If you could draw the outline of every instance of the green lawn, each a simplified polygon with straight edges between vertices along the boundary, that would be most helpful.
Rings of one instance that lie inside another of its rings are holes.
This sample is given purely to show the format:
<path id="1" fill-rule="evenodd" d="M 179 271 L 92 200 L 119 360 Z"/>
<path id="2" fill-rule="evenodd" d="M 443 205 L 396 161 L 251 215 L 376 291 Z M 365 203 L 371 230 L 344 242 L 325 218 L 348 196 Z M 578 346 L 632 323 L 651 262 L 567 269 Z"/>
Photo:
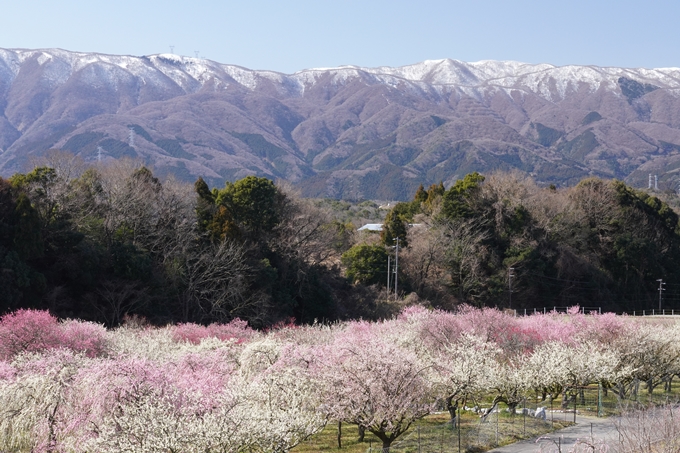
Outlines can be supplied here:
<path id="1" fill-rule="evenodd" d="M 471 413 L 462 413 L 460 452 L 482 452 L 500 445 L 506 445 L 522 439 L 535 437 L 569 425 L 569 421 L 555 420 L 554 425 L 549 419 L 546 422 L 519 414 L 512 416 L 502 412 L 498 418 L 493 413 L 486 422 L 481 422 L 479 415 Z M 445 452 L 458 452 L 458 428 L 454 429 L 448 422 L 449 418 L 445 412 L 427 416 L 394 442 L 391 449 L 392 453 Z M 353 453 L 380 452 L 382 442 L 373 435 L 367 432 L 363 443 L 357 442 L 358 430 L 356 425 L 342 424 L 342 448 L 338 449 L 338 423 L 330 423 L 324 430 L 297 447 L 292 451 L 300 453 L 307 452 L 339 451 L 345 453 Z M 496 443 L 496 434 L 498 430 L 498 443 Z"/>
<path id="2" fill-rule="evenodd" d="M 570 425 L 573 418 L 573 402 L 563 413 L 561 400 L 556 399 L 551 406 L 556 411 L 550 414 L 551 402 L 527 398 L 527 406 L 533 408 L 545 406 L 548 412 L 546 421 L 538 420 L 532 417 L 524 417 L 521 413 L 513 416 L 506 412 L 490 415 L 486 421 L 482 422 L 478 414 L 464 411 L 461 416 L 460 443 L 460 451 L 469 453 L 486 451 L 500 445 L 505 445 L 529 438 L 533 438 Z M 426 417 L 412 426 L 408 432 L 404 434 L 393 443 L 390 453 L 455 453 L 459 452 L 458 429 L 448 424 L 449 417 L 447 413 L 437 413 Z M 338 422 L 330 422 L 324 430 L 296 447 L 293 451 L 297 453 L 336 451 L 346 453 L 380 453 L 381 441 L 371 433 L 366 432 L 364 442 L 358 442 L 358 429 L 356 425 L 342 423 L 342 448 L 338 448 Z M 665 393 L 663 385 L 658 386 L 650 397 L 644 384 L 640 384 L 637 397 L 620 402 L 616 394 L 610 390 L 600 393 L 600 413 L 604 416 L 620 414 L 622 410 L 640 405 L 661 404 L 677 401 L 680 394 L 680 380 L 676 379 L 672 384 L 672 392 Z M 598 416 L 598 388 L 596 384 L 583 389 L 583 399 L 579 396 L 577 400 L 577 410 L 580 415 Z M 487 398 L 486 405 L 490 405 L 491 398 Z M 506 406 L 498 405 L 502 409 Z"/>

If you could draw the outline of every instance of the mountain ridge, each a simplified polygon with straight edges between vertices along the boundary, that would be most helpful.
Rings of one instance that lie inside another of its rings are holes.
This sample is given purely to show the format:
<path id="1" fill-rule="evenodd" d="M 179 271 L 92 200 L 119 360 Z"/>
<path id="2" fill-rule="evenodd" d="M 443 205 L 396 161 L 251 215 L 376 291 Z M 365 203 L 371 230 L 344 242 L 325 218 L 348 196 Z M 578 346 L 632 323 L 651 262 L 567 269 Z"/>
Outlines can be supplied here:
<path id="1" fill-rule="evenodd" d="M 292 74 L 253 70 L 203 59 L 166 54 L 137 57 L 74 52 L 58 49 L 0 49 L 0 175 L 21 171 L 29 159 L 51 148 L 66 149 L 90 161 L 127 157 L 139 158 L 162 175 L 172 173 L 188 181 L 202 175 L 214 185 L 250 174 L 291 180 L 308 196 L 398 199 L 410 196 L 419 183 L 452 182 L 469 171 L 520 170 L 545 183 L 570 184 L 587 175 L 621 178 L 632 184 L 645 184 L 648 173 L 659 173 L 662 186 L 675 189 L 680 178 L 680 68 L 618 68 L 590 66 L 561 66 L 490 60 L 468 63 L 450 59 L 430 60 L 397 68 L 348 66 L 306 69 Z"/>

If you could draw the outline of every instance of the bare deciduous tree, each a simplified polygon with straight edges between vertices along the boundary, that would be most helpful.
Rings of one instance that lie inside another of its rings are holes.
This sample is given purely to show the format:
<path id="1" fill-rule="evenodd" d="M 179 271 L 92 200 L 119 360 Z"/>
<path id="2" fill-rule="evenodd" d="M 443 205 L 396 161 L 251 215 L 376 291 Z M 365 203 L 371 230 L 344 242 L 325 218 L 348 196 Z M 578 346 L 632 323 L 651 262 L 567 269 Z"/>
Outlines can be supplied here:
<path id="1" fill-rule="evenodd" d="M 279 182 L 278 189 L 286 195 L 281 220 L 276 230 L 277 236 L 276 243 L 271 246 L 287 256 L 294 257 L 309 264 L 323 264 L 332 259 L 339 259 L 340 253 L 333 246 L 338 239 L 339 232 L 333 223 L 329 213 L 315 206 L 312 201 L 301 198 L 299 194 L 287 184 Z"/>
<path id="2" fill-rule="evenodd" d="M 100 298 L 104 303 L 102 307 L 96 306 L 105 320 L 107 325 L 112 326 L 118 325 L 122 320 L 124 315 L 134 311 L 144 306 L 148 299 L 145 288 L 141 287 L 139 282 L 120 279 L 111 279 L 102 283 L 96 291 Z"/>
<path id="3" fill-rule="evenodd" d="M 449 273 L 445 264 L 446 260 L 446 248 L 447 238 L 445 229 L 434 227 L 425 223 L 425 219 L 417 219 L 416 223 L 421 223 L 420 227 L 411 228 L 408 233 L 408 239 L 409 247 L 400 252 L 400 268 L 417 293 L 422 297 L 426 298 L 437 305 L 446 305 L 447 295 L 447 290 L 451 282 Z"/>
<path id="4" fill-rule="evenodd" d="M 252 290 L 253 269 L 248 266 L 246 257 L 249 252 L 245 246 L 231 241 L 225 241 L 209 246 L 203 249 L 196 249 L 188 258 L 182 270 L 182 276 L 185 287 L 184 292 L 184 318 L 188 317 L 188 311 L 191 306 L 199 307 L 212 319 L 229 320 L 239 316 L 244 316 L 252 320 L 258 315 L 264 314 L 268 299 L 265 294 Z"/>
<path id="5" fill-rule="evenodd" d="M 439 227 L 444 229 L 447 242 L 445 244 L 446 262 L 451 274 L 452 284 L 456 289 L 461 300 L 469 299 L 480 293 L 484 275 L 483 264 L 487 259 L 487 250 L 483 243 L 488 238 L 488 234 L 477 219 L 468 219 L 470 220 L 449 221 Z"/>

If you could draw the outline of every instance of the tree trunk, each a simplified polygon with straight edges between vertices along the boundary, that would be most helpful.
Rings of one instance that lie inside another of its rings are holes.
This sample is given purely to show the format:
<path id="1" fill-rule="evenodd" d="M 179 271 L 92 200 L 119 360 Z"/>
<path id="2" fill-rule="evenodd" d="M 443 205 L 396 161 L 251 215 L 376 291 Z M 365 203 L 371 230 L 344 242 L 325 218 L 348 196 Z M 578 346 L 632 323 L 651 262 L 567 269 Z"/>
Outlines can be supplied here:
<path id="1" fill-rule="evenodd" d="M 338 445 L 338 449 L 341 449 L 342 447 L 342 423 L 340 420 L 338 423 L 338 433 L 337 437 Z"/>
<path id="2" fill-rule="evenodd" d="M 458 400 L 455 401 L 455 405 L 453 402 L 453 396 L 450 396 L 446 398 L 446 408 L 450 415 L 450 421 L 452 426 L 455 427 L 456 425 L 457 420 Z"/>
<path id="3" fill-rule="evenodd" d="M 487 417 L 495 410 L 499 402 L 504 402 L 508 405 L 507 401 L 505 401 L 503 397 L 497 396 L 493 399 L 492 405 L 481 417 L 482 421 L 486 421 Z"/>
<path id="4" fill-rule="evenodd" d="M 51 453 L 56 451 L 57 442 L 55 433 L 54 428 L 56 424 L 56 414 L 58 410 L 59 406 L 59 401 L 54 407 L 51 414 L 48 416 L 49 428 L 47 452 Z"/>
<path id="5" fill-rule="evenodd" d="M 365 427 L 361 425 L 358 425 L 358 429 L 359 433 L 358 442 L 364 442 L 365 432 Z"/>
<path id="6" fill-rule="evenodd" d="M 566 389 L 563 391 L 562 404 L 561 406 L 563 410 L 567 409 L 569 407 L 572 397 L 571 399 L 571 395 L 568 394 Z"/>
<path id="7" fill-rule="evenodd" d="M 399 433 L 393 433 L 388 436 L 385 432 L 379 431 L 372 431 L 371 432 L 382 441 L 382 453 L 389 453 L 392 442 L 398 437 Z"/>

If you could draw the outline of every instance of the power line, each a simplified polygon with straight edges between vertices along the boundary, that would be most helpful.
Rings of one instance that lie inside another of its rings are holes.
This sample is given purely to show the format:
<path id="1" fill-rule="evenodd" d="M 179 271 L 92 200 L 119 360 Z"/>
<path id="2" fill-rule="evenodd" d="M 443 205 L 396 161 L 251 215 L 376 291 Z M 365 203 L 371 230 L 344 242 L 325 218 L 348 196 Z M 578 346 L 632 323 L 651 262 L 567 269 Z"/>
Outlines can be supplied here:
<path id="1" fill-rule="evenodd" d="M 591 282 L 585 281 L 567 280 L 554 277 L 550 277 L 545 275 L 539 274 L 537 273 L 527 272 L 524 274 L 534 276 L 541 278 L 557 281 L 562 282 L 576 284 L 580 284 L 591 285 Z"/>

